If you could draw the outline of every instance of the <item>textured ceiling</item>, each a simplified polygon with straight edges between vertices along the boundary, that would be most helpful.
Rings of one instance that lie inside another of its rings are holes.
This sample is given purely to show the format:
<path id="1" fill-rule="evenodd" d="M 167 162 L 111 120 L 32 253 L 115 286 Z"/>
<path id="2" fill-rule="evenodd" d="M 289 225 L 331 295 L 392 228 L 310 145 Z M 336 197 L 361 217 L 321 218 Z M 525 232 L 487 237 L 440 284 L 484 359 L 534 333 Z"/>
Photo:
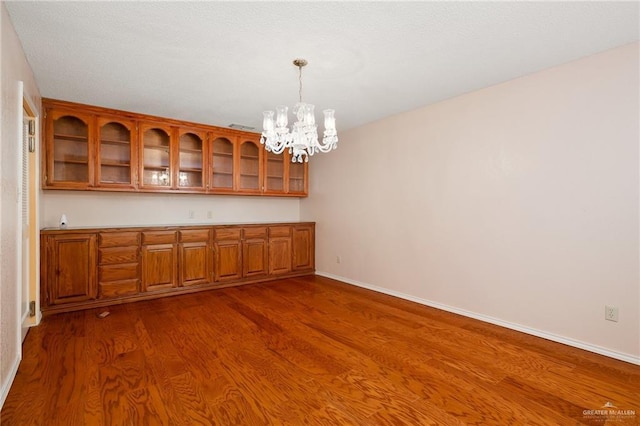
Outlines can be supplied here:
<path id="1" fill-rule="evenodd" d="M 292 106 L 298 98 L 297 70 L 291 60 L 302 56 L 310 62 L 303 72 L 303 100 L 316 105 L 316 110 L 334 108 L 339 131 L 514 78 L 639 39 L 639 2 L 206 2 L 27 2 L 5 2 L 43 96 L 222 126 L 237 123 L 261 128 L 262 111 L 283 104 Z"/>

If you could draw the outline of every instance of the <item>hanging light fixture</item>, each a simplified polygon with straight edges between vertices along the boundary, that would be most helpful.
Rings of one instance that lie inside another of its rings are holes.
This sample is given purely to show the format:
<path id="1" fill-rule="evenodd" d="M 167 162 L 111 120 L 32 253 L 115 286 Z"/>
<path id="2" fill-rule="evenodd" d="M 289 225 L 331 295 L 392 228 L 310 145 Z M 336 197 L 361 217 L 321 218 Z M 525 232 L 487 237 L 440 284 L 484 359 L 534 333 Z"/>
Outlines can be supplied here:
<path id="1" fill-rule="evenodd" d="M 261 143 L 265 145 L 266 150 L 278 154 L 282 154 L 287 147 L 292 157 L 292 162 L 308 162 L 310 156 L 317 152 L 325 153 L 337 148 L 338 137 L 335 125 L 334 110 L 328 109 L 323 111 L 325 119 L 324 123 L 325 128 L 321 144 L 318 139 L 317 127 L 315 123 L 314 105 L 302 103 L 302 68 L 308 64 L 305 59 L 294 59 L 293 64 L 299 68 L 299 101 L 294 107 L 293 112 L 297 119 L 290 133 L 288 126 L 288 106 L 276 106 L 276 117 L 274 123 L 274 111 L 264 111 L 263 128 Z"/>

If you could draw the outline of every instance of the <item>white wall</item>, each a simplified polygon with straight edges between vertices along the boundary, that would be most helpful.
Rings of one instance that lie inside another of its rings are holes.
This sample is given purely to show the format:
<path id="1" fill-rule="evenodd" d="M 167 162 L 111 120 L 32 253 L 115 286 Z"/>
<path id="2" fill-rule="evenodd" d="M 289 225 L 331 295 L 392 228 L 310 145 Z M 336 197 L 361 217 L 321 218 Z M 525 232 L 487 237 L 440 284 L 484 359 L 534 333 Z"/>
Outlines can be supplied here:
<path id="1" fill-rule="evenodd" d="M 18 250 L 21 234 L 18 229 L 18 191 L 21 173 L 19 160 L 21 119 L 23 101 L 19 88 L 19 82 L 24 81 L 24 94 L 34 106 L 40 106 L 40 95 L 31 70 L 27 62 L 3 2 L 0 6 L 1 60 L 1 80 L 0 165 L 0 340 L 0 406 L 4 402 L 21 357 L 21 325 L 19 315 L 19 299 L 21 288 L 19 281 Z"/>
<path id="2" fill-rule="evenodd" d="M 271 197 L 176 194 L 124 193 L 47 190 L 41 196 L 42 215 L 40 224 L 43 228 L 58 227 L 61 215 L 66 214 L 70 227 L 156 225 L 196 224 L 215 223 L 249 223 L 299 221 L 299 199 Z M 194 214 L 193 220 L 188 217 L 191 210 Z M 212 218 L 207 217 L 210 211 Z"/>
<path id="3" fill-rule="evenodd" d="M 317 221 L 316 267 L 321 273 L 402 296 L 640 364 L 639 195 L 639 45 L 635 43 L 370 124 L 341 134 L 338 151 L 312 158 L 310 197 L 301 202 L 301 219 Z M 605 303 L 619 307 L 620 320 L 616 323 L 603 320 Z"/>

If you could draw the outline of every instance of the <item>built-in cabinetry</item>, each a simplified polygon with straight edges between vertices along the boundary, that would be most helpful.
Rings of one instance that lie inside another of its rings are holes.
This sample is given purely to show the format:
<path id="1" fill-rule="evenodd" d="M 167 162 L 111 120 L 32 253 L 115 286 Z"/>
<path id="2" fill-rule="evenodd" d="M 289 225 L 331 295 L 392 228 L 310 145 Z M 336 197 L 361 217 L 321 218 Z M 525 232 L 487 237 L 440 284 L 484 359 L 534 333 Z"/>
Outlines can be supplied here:
<path id="1" fill-rule="evenodd" d="M 45 118 L 44 123 L 43 188 L 81 190 L 188 193 L 284 196 L 302 197 L 308 195 L 308 163 L 291 163 L 289 153 L 277 155 L 267 152 L 261 143 L 259 134 L 187 122 L 48 99 L 43 99 Z"/>
<path id="2" fill-rule="evenodd" d="M 112 228 L 69 230 L 41 230 L 41 306 L 44 313 L 63 312 L 222 287 L 270 280 L 279 278 L 312 274 L 314 269 L 315 224 L 309 222 L 305 223 Z"/>

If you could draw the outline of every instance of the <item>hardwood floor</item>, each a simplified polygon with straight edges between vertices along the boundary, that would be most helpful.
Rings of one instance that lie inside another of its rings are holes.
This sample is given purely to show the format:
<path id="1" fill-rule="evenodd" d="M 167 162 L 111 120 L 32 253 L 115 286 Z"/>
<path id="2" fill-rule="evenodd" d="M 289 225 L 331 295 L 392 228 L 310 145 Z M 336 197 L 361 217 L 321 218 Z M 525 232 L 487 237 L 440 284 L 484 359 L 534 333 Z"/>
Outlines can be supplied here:
<path id="1" fill-rule="evenodd" d="M 637 424 L 640 417 L 640 367 L 552 342 L 323 278 L 313 276 L 114 306 L 103 320 L 97 316 L 101 309 L 50 316 L 29 332 L 24 345 L 24 358 L 1 413 L 1 426 L 18 425 L 317 425 L 438 425 L 516 425 Z M 612 412 L 605 416 L 585 410 L 602 410 L 607 401 L 616 406 L 618 417 Z"/>

